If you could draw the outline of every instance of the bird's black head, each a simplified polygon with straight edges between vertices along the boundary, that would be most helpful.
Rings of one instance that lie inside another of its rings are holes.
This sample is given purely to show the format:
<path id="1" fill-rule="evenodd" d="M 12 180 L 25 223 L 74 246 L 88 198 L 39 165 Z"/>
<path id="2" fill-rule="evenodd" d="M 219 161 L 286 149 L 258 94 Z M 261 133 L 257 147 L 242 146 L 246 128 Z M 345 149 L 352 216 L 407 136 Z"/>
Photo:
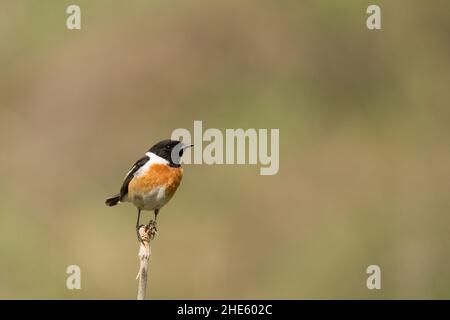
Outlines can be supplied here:
<path id="1" fill-rule="evenodd" d="M 150 148 L 149 152 L 153 153 L 169 162 L 170 166 L 175 167 L 180 167 L 180 160 L 182 156 L 185 149 L 191 147 L 192 145 L 183 143 L 179 141 L 175 140 L 171 140 L 167 139 L 168 140 L 163 140 L 159 142 Z"/>

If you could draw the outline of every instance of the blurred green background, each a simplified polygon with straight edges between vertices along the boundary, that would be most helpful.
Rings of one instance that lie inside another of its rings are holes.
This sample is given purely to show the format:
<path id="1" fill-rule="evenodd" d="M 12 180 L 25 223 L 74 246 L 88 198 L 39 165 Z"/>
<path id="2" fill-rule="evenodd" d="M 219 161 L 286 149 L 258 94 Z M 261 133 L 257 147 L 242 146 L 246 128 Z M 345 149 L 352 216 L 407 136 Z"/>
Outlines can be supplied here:
<path id="1" fill-rule="evenodd" d="M 175 128 L 193 129 L 193 120 L 202 120 L 205 128 L 280 128 L 280 172 L 274 176 L 260 176 L 258 165 L 185 165 L 185 177 L 175 197 L 160 213 L 159 234 L 153 244 L 149 286 L 150 298 L 298 299 L 311 298 L 450 298 L 450 199 L 450 150 L 449 145 L 450 55 L 448 1 L 161 1 L 23 1 L 1 0 L 0 7 L 0 298 L 86 299 L 135 299 L 138 248 L 134 228 L 136 209 L 128 204 L 108 209 L 103 200 L 117 191 L 128 168 L 154 143 L 169 136 Z M 366 6 L 376 3 L 382 7 L 382 31 L 369 31 L 366 27 Z M 66 6 L 76 3 L 82 8 L 82 30 L 66 30 Z M 366 289 L 366 267 L 374 263 L 382 267 L 381 291 Z M 72 264 L 81 266 L 82 290 L 66 290 L 66 267 Z"/>

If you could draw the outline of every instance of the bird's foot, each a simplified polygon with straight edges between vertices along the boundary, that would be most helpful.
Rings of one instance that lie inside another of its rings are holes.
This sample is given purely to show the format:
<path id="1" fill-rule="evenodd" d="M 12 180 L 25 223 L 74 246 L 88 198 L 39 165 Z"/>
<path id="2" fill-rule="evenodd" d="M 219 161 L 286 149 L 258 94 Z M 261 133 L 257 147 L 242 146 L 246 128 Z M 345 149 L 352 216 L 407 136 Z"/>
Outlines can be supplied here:
<path id="1" fill-rule="evenodd" d="M 144 245 L 146 241 L 147 243 L 151 240 L 153 240 L 157 233 L 156 222 L 157 221 L 151 220 L 147 225 L 143 225 L 143 224 L 136 227 L 136 230 L 137 240 Z"/>
<path id="2" fill-rule="evenodd" d="M 156 221 L 152 220 L 150 220 L 150 221 L 145 227 L 145 231 L 149 236 L 150 240 L 153 240 L 157 233 Z"/>

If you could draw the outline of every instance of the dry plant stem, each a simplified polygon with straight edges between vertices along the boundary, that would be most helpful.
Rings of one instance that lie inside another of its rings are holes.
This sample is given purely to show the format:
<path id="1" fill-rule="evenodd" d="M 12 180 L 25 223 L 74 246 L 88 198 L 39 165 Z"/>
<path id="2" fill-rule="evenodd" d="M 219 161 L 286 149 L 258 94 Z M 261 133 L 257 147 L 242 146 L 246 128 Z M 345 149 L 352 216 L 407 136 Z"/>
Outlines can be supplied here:
<path id="1" fill-rule="evenodd" d="M 139 229 L 139 233 L 142 240 L 140 246 L 138 255 L 140 262 L 140 266 L 139 271 L 136 278 L 138 281 L 138 287 L 137 300 L 144 300 L 146 295 L 148 272 L 149 261 L 151 252 L 150 242 L 156 234 L 156 229 L 155 225 L 153 221 L 146 226 L 141 226 Z"/>

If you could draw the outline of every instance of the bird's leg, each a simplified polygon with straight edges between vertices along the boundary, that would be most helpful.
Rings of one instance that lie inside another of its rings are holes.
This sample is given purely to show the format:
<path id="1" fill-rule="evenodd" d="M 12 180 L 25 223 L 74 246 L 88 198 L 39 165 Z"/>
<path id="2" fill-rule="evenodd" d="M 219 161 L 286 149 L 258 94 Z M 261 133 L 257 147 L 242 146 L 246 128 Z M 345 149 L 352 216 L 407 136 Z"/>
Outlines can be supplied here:
<path id="1" fill-rule="evenodd" d="M 139 230 L 142 225 L 138 224 L 140 223 L 140 217 L 141 211 L 142 210 L 138 209 L 138 214 L 136 224 L 136 230 L 137 238 L 139 242 L 143 242 L 143 241 L 140 235 Z"/>

